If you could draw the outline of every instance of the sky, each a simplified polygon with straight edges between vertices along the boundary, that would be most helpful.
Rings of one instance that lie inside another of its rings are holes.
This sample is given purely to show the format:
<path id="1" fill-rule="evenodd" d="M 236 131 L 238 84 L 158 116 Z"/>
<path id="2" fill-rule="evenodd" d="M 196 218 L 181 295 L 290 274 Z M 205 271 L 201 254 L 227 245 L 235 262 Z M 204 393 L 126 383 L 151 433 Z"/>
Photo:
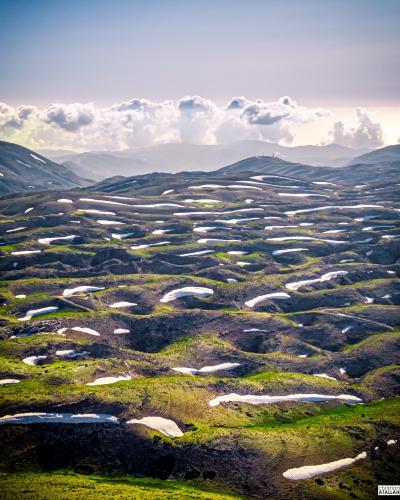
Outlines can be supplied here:
<path id="1" fill-rule="evenodd" d="M 252 138 L 289 144 L 314 144 L 334 141 L 354 147 L 372 147 L 395 142 L 400 135 L 400 0 L 139 0 L 71 0 L 67 2 L 50 0 L 0 0 L 0 138 L 43 148 L 94 149 L 116 149 L 149 145 L 160 142 L 179 141 L 213 143 Z M 228 107 L 238 97 L 244 97 L 239 108 Z"/>

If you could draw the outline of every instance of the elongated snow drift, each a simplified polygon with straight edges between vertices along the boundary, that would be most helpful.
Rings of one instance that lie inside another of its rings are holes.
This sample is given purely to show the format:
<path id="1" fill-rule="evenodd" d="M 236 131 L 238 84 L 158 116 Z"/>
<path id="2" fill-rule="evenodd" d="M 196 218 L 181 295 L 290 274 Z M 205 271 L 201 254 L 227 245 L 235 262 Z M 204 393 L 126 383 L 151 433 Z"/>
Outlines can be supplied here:
<path id="1" fill-rule="evenodd" d="M 276 293 L 272 293 L 259 296 L 255 297 L 255 298 L 245 302 L 245 306 L 252 308 L 256 306 L 258 304 L 267 300 L 276 299 L 281 299 L 279 300 L 291 298 L 290 297 L 290 295 L 286 293 L 282 292 L 274 292 Z"/>
<path id="2" fill-rule="evenodd" d="M 224 396 L 219 396 L 209 401 L 209 405 L 213 407 L 225 402 L 241 402 L 255 405 L 262 404 L 270 404 L 289 401 L 300 402 L 323 402 L 327 401 L 338 400 L 350 403 L 362 403 L 361 399 L 355 396 L 347 394 L 333 395 L 311 394 L 294 394 L 282 396 L 256 395 L 241 395 L 234 393 L 223 395 Z"/>
<path id="3" fill-rule="evenodd" d="M 56 237 L 42 238 L 38 239 L 38 242 L 41 244 L 50 244 L 55 241 L 73 241 L 78 237 L 75 235 L 71 235 L 67 236 L 60 236 Z"/>
<path id="4" fill-rule="evenodd" d="M 99 291 L 105 289 L 105 287 L 100 287 L 84 285 L 83 286 L 79 286 L 71 289 L 66 289 L 62 292 L 64 297 L 69 297 L 74 295 L 78 293 L 86 293 Z"/>
<path id="5" fill-rule="evenodd" d="M 206 366 L 199 369 L 192 368 L 186 367 L 177 367 L 171 368 L 175 371 L 186 374 L 195 374 L 212 373 L 217 371 L 226 370 L 230 370 L 240 366 L 240 363 L 231 363 L 224 363 L 216 365 Z"/>
<path id="6" fill-rule="evenodd" d="M 287 248 L 289 249 L 284 249 L 276 250 L 272 252 L 272 255 L 277 256 L 282 255 L 288 253 L 299 252 L 309 250 L 306 248 Z"/>
<path id="7" fill-rule="evenodd" d="M 28 250 L 24 251 L 19 251 L 11 252 L 11 255 L 17 256 L 22 255 L 28 255 L 32 254 L 41 253 L 41 250 Z"/>
<path id="8" fill-rule="evenodd" d="M 26 413 L 19 413 L 12 415 L 7 415 L 0 418 L 0 425 L 5 424 L 23 424 L 58 423 L 76 424 L 89 423 L 109 423 L 118 424 L 119 420 L 114 416 L 106 414 L 83 414 L 61 413 L 31 412 Z"/>
<path id="9" fill-rule="evenodd" d="M 200 298 L 204 298 L 209 296 L 213 294 L 214 292 L 212 289 L 203 287 L 185 287 L 173 290 L 165 294 L 160 300 L 160 302 L 166 303 L 182 297 L 189 296 L 194 296 Z"/>
<path id="10" fill-rule="evenodd" d="M 16 384 L 17 383 L 21 382 L 21 380 L 17 379 L 13 379 L 9 378 L 11 379 L 0 379 L 0 385 Z"/>
<path id="11" fill-rule="evenodd" d="M 109 305 L 110 308 L 126 308 L 134 306 L 137 306 L 137 303 L 130 302 L 126 301 L 119 301 L 121 302 L 116 302 L 112 304 Z"/>
<path id="12" fill-rule="evenodd" d="M 85 384 L 88 386 L 107 385 L 115 383 L 121 381 L 131 380 L 131 376 L 119 376 L 115 377 L 109 376 L 111 377 L 103 377 L 96 379 L 93 382 Z"/>
<path id="13" fill-rule="evenodd" d="M 332 271 L 334 272 L 329 272 L 316 279 L 304 280 L 301 281 L 288 283 L 285 285 L 287 289 L 295 291 L 304 286 L 308 286 L 308 285 L 316 283 L 329 281 L 338 277 L 347 275 L 349 273 L 346 271 Z"/>
<path id="14" fill-rule="evenodd" d="M 49 306 L 51 307 L 47 307 L 36 309 L 28 310 L 23 318 L 19 318 L 19 321 L 27 321 L 31 319 L 32 317 L 40 315 L 47 314 L 57 311 L 59 308 L 55 306 Z"/>
<path id="15" fill-rule="evenodd" d="M 351 465 L 357 461 L 363 459 L 367 457 L 367 452 L 363 452 L 353 458 L 347 458 L 323 464 L 307 466 L 301 466 L 303 467 L 289 469 L 284 472 L 283 475 L 286 479 L 295 480 L 309 479 L 316 476 L 323 475 L 330 472 L 344 468 Z"/>

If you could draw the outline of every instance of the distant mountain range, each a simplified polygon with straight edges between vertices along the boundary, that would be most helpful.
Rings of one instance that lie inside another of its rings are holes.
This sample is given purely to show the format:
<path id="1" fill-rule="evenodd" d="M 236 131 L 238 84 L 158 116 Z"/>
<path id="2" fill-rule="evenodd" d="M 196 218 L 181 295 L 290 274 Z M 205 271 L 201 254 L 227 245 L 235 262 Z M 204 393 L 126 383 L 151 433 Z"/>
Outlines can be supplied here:
<path id="1" fill-rule="evenodd" d="M 97 180 L 101 180 L 109 177 L 111 172 L 116 175 L 132 176 L 153 172 L 161 172 L 196 171 L 200 170 L 207 171 L 228 165 L 249 157 L 260 156 L 272 156 L 281 158 L 282 160 L 315 166 L 343 166 L 355 157 L 367 152 L 367 150 L 357 150 L 334 144 L 322 146 L 306 146 L 286 147 L 278 144 L 254 141 L 242 141 L 220 145 L 162 144 L 144 148 L 140 148 L 122 151 L 96 151 L 81 153 L 65 153 L 65 151 L 46 151 L 47 156 L 56 161 L 63 164 L 79 175 Z"/>
<path id="2" fill-rule="evenodd" d="M 41 190 L 68 189 L 84 186 L 90 184 L 91 182 L 70 171 L 64 166 L 54 162 L 35 152 L 19 145 L 3 141 L 0 141 L 0 195 L 5 195 L 18 192 Z"/>
<path id="3" fill-rule="evenodd" d="M 331 183 L 345 183 L 361 184 L 369 183 L 373 184 L 378 181 L 383 185 L 395 184 L 399 178 L 400 172 L 400 161 L 394 162 L 382 162 L 375 165 L 356 164 L 345 167 L 316 167 L 295 163 L 287 162 L 278 158 L 268 157 L 252 157 L 211 172 L 184 171 L 177 173 L 161 173 L 157 172 L 130 177 L 118 176 L 111 177 L 89 187 L 88 190 L 95 192 L 104 192 L 116 195 L 130 195 L 159 196 L 165 192 L 171 192 L 186 189 L 188 182 L 201 180 L 205 184 L 209 184 L 211 176 L 215 175 L 222 181 L 225 175 L 229 180 L 232 176 L 244 173 L 255 174 L 267 177 L 262 181 L 267 184 L 277 182 L 275 177 L 279 177 L 284 191 L 286 178 L 290 184 L 294 179 L 299 187 L 306 186 L 311 182 L 329 189 Z"/>
<path id="4" fill-rule="evenodd" d="M 0 195 L 36 190 L 68 189 L 85 186 L 107 179 L 106 183 L 128 185 L 137 181 L 132 179 L 153 177 L 157 171 L 161 176 L 160 181 L 166 182 L 173 178 L 165 174 L 180 171 L 191 172 L 217 170 L 222 173 L 232 174 L 246 171 L 256 173 L 273 175 L 296 176 L 308 180 L 327 181 L 332 180 L 343 181 L 347 178 L 354 182 L 365 182 L 372 181 L 378 176 L 389 182 L 397 182 L 400 169 L 400 145 L 389 146 L 346 160 L 346 166 L 318 166 L 289 161 L 277 155 L 254 155 L 246 158 L 245 154 L 246 148 L 270 147 L 274 146 L 258 141 L 246 141 L 234 144 L 230 150 L 225 146 L 200 146 L 184 144 L 167 144 L 133 151 L 143 158 L 130 159 L 131 151 L 112 153 L 93 152 L 89 153 L 73 154 L 74 161 L 57 163 L 38 153 L 16 144 L 0 141 Z M 300 151 L 315 158 L 332 157 L 340 152 L 348 154 L 352 150 L 335 145 L 327 146 L 304 146 L 286 149 Z M 239 161 L 224 162 L 224 158 L 240 154 Z M 65 160 L 66 156 L 60 156 L 58 162 Z M 368 168 L 373 163 L 375 168 Z"/>

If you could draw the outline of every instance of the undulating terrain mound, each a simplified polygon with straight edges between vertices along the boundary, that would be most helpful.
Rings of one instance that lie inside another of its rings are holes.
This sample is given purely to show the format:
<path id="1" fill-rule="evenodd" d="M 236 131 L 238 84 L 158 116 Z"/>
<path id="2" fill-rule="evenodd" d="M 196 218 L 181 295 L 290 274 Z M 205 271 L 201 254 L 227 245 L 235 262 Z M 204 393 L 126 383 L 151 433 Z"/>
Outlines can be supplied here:
<path id="1" fill-rule="evenodd" d="M 14 473 L 1 479 L 6 499 L 28 490 L 38 480 L 44 489 L 59 483 L 65 488 L 98 488 L 98 495 L 130 498 L 124 488 L 131 483 L 145 499 L 144 487 L 155 489 L 153 498 L 305 498 L 320 499 L 375 498 L 378 484 L 396 484 L 399 467 L 400 411 L 400 359 L 399 272 L 400 243 L 398 165 L 385 166 L 383 176 L 374 167 L 316 168 L 289 164 L 275 165 L 262 159 L 242 162 L 242 166 L 208 173 L 152 174 L 129 178 L 115 177 L 89 188 L 16 195 L 0 199 L 1 229 L 1 281 L 0 470 Z M 133 475 L 137 477 L 120 481 L 111 494 L 112 479 L 96 482 L 98 475 Z M 49 474 L 64 468 L 75 472 Z M 31 471 L 44 471 L 40 479 Z"/>
<path id="2" fill-rule="evenodd" d="M 17 144 L 0 141 L 0 196 L 14 193 L 27 192 L 46 190 L 69 189 L 90 184 L 90 181 L 81 177 L 64 166 L 54 162 L 37 153 Z"/>
<path id="3" fill-rule="evenodd" d="M 387 146 L 358 156 L 347 163 L 348 165 L 363 164 L 376 164 L 382 162 L 390 162 L 400 161 L 400 144 Z"/>
<path id="4" fill-rule="evenodd" d="M 378 155 L 375 161 L 371 160 L 364 163 L 358 161 L 344 167 L 314 167 L 297 163 L 290 163 L 278 158 L 266 156 L 257 156 L 245 159 L 221 169 L 220 172 L 232 174 L 242 172 L 256 172 L 266 174 L 278 174 L 282 176 L 293 176 L 308 181 L 335 181 L 340 182 L 344 181 L 351 184 L 356 185 L 361 182 L 374 182 L 378 178 L 389 183 L 398 181 L 400 169 L 400 159 L 384 160 L 380 161 Z M 397 157 L 393 154 L 393 158 Z"/>

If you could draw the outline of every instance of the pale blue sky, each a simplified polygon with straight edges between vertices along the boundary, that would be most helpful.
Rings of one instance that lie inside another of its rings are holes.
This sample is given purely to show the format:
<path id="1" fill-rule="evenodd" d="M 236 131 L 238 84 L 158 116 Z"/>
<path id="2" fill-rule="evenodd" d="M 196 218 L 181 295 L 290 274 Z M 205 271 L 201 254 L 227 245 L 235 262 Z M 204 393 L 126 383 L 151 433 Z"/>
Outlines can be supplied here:
<path id="1" fill-rule="evenodd" d="M 143 97 L 153 100 L 178 99 L 185 95 L 198 94 L 218 102 L 224 102 L 237 94 L 251 98 L 273 99 L 289 94 L 306 105 L 331 106 L 392 106 L 400 104 L 400 62 L 399 51 L 400 0 L 394 0 L 196 0 L 112 0 L 0 0 L 0 100 L 15 105 L 23 103 L 42 105 L 52 102 L 93 102 L 104 105 L 136 97 Z"/>

